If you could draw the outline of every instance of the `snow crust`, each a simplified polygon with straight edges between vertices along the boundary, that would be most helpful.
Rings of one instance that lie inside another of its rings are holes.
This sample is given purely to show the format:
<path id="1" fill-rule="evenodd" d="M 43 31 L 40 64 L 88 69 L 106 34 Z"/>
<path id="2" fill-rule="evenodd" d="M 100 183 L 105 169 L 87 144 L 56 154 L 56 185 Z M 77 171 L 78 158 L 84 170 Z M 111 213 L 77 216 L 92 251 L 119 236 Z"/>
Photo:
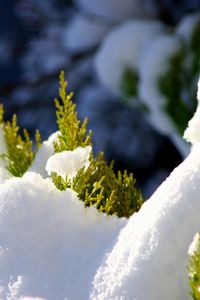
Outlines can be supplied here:
<path id="1" fill-rule="evenodd" d="M 151 300 L 157 300 L 161 299 L 165 300 L 190 299 L 188 291 L 187 267 L 187 255 L 188 247 L 194 235 L 200 229 L 200 221 L 199 217 L 200 205 L 199 197 L 200 191 L 199 180 L 200 182 L 200 147 L 196 147 L 182 164 L 173 171 L 169 177 L 158 189 L 154 194 L 142 207 L 138 213 L 133 215 L 126 226 L 119 235 L 118 240 L 112 251 L 103 264 L 98 270 L 93 283 L 93 291 L 91 292 L 90 299 L 107 300 L 113 299 L 118 300 L 142 300 L 146 299 Z"/>
<path id="2" fill-rule="evenodd" d="M 124 73 L 128 68 L 138 71 L 139 64 L 140 64 L 143 51 L 146 51 L 147 47 L 149 47 L 149 43 L 156 37 L 160 36 L 166 29 L 162 23 L 158 21 L 138 20 L 134 20 L 130 21 L 127 21 L 107 35 L 100 49 L 95 58 L 94 65 L 100 80 L 107 87 L 112 91 L 117 94 L 121 94 L 121 80 Z"/>
<path id="3" fill-rule="evenodd" d="M 50 179 L 44 179 L 38 174 L 29 172 L 22 178 L 13 178 L 6 182 L 1 187 L 0 200 L 0 299 L 15 300 L 21 297 L 37 297 L 50 300 L 61 299 L 88 299 L 91 282 L 96 270 L 107 251 L 111 249 L 120 230 L 128 221 L 112 216 L 112 217 L 102 214 L 98 214 L 97 210 L 93 207 L 86 209 L 73 191 L 69 189 L 63 192 L 56 189 Z"/>
<path id="4" fill-rule="evenodd" d="M 75 150 L 71 151 L 65 151 L 52 155 L 48 160 L 46 166 L 46 170 L 49 176 L 52 172 L 56 172 L 59 175 L 65 178 L 67 176 L 69 177 L 67 178 L 72 178 L 76 176 L 77 172 L 84 167 L 86 170 L 90 164 L 89 160 L 91 152 L 91 146 L 86 146 L 88 147 L 77 147 Z"/>

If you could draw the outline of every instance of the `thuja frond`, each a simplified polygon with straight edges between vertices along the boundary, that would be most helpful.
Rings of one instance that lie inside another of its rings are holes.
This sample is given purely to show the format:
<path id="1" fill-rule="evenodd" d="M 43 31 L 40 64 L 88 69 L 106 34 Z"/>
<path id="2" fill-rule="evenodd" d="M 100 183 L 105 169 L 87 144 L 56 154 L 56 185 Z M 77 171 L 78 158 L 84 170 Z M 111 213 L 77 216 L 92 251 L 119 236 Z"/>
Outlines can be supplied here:
<path id="1" fill-rule="evenodd" d="M 183 63 L 185 55 L 183 50 L 179 52 L 170 59 L 168 71 L 159 79 L 158 84 L 161 92 L 166 98 L 166 102 L 164 105 L 164 109 L 174 124 L 180 134 L 182 135 L 187 125 L 193 114 L 193 112 L 187 104 L 182 97 L 182 93 L 184 85 L 184 76 Z"/>
<path id="2" fill-rule="evenodd" d="M 64 191 L 67 188 L 72 188 L 77 194 L 80 200 L 84 202 L 85 206 L 89 206 L 94 205 L 100 211 L 109 214 L 115 214 L 119 217 L 129 217 L 141 207 L 143 200 L 141 193 L 135 186 L 135 180 L 132 174 L 128 174 L 126 171 L 122 174 L 120 171 L 117 176 L 113 169 L 113 161 L 110 165 L 106 163 L 103 153 L 99 153 L 96 158 L 95 158 L 91 152 L 90 160 L 90 164 L 87 169 L 81 168 L 75 177 L 70 181 L 67 177 L 63 178 L 56 173 L 52 173 L 52 179 L 57 188 Z M 91 132 L 87 135 L 87 124 L 86 120 L 82 125 L 77 118 L 77 114 L 75 110 L 75 106 L 72 101 L 72 94 L 67 95 L 65 90 L 67 85 L 64 79 L 64 74 L 62 71 L 60 78 L 60 96 L 62 100 L 62 105 L 56 99 L 57 115 L 60 132 L 59 140 L 60 141 L 54 144 L 55 150 L 58 152 L 66 150 L 72 150 L 79 146 L 92 145 L 91 140 Z"/>
<path id="3" fill-rule="evenodd" d="M 192 296 L 194 300 L 200 300 L 200 239 L 198 239 L 196 247 L 196 249 L 192 255 L 190 256 L 188 269 L 188 273 L 190 289 L 190 293 Z"/>
<path id="4" fill-rule="evenodd" d="M 91 131 L 87 134 L 87 125 L 88 121 L 86 118 L 82 123 L 77 117 L 76 106 L 73 102 L 72 97 L 73 99 L 73 93 L 68 94 L 66 93 L 67 83 L 64 77 L 64 72 L 62 71 L 60 75 L 60 83 L 59 94 L 61 102 L 57 99 L 55 99 L 55 105 L 57 110 L 56 113 L 58 126 L 60 131 L 60 135 L 58 136 L 59 142 L 54 143 L 55 152 L 61 152 L 65 150 L 73 150 L 79 146 L 84 147 L 91 144 Z"/>
<path id="5" fill-rule="evenodd" d="M 7 151 L 4 153 L 4 157 L 7 162 L 7 167 L 8 171 L 14 175 L 14 176 L 21 177 L 26 171 L 31 164 L 37 151 L 41 144 L 41 137 L 38 129 L 35 134 L 35 150 L 33 150 L 33 143 L 26 129 L 24 128 L 22 136 L 19 132 L 19 128 L 17 124 L 17 119 L 16 115 L 13 115 L 12 121 L 3 121 L 3 116 L 4 112 L 2 104 L 0 107 L 0 123 L 3 128 Z"/>

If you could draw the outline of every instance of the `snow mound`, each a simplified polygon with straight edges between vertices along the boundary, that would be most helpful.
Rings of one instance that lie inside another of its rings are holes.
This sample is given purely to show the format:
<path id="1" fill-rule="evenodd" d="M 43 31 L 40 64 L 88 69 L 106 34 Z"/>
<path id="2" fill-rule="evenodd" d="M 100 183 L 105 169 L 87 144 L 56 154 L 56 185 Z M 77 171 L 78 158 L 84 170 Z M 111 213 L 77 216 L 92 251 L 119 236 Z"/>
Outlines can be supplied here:
<path id="1" fill-rule="evenodd" d="M 100 49 L 95 58 L 95 62 L 94 62 L 97 73 L 102 83 L 112 91 L 115 93 L 120 94 L 121 92 L 121 80 L 124 73 L 128 68 L 132 69 L 137 72 L 141 60 L 142 54 L 149 47 L 149 43 L 156 37 L 160 36 L 166 29 L 164 25 L 160 21 L 136 20 L 132 21 L 128 21 L 123 24 L 117 28 L 107 35 Z"/>
<path id="2" fill-rule="evenodd" d="M 144 204 L 139 212 L 133 215 L 126 226 L 119 235 L 118 240 L 112 251 L 103 264 L 98 270 L 93 283 L 93 289 L 90 296 L 91 300 L 108 300 L 112 299 L 119 300 L 142 300 L 146 299 L 151 300 L 164 300 L 191 299 L 188 292 L 187 267 L 187 258 L 188 247 L 193 237 L 195 232 L 199 231 L 200 225 L 199 213 L 200 209 L 200 203 L 199 199 L 200 191 L 200 148 L 196 147 L 182 164 L 173 171 L 168 179 L 163 183 L 149 200 Z"/>
<path id="3" fill-rule="evenodd" d="M 87 169 L 90 163 L 89 160 L 90 154 L 92 149 L 90 145 L 86 147 L 77 147 L 75 150 L 71 151 L 65 151 L 52 155 L 48 160 L 46 166 L 46 171 L 50 176 L 52 172 L 56 172 L 59 175 L 65 178 L 67 175 L 70 179 L 71 178 L 75 177 L 78 171 L 83 168 Z"/>
<path id="4" fill-rule="evenodd" d="M 37 297 L 50 300 L 61 299 L 88 299 L 91 281 L 104 256 L 112 247 L 118 234 L 120 229 L 126 224 L 126 220 L 100 214 L 97 211 L 94 207 L 86 209 L 73 191 L 69 189 L 62 192 L 56 189 L 50 179 L 43 179 L 39 174 L 33 173 L 27 173 L 23 178 L 13 178 L 7 181 L 1 186 L 0 201 L 0 299 L 14 300 L 25 297 Z"/>

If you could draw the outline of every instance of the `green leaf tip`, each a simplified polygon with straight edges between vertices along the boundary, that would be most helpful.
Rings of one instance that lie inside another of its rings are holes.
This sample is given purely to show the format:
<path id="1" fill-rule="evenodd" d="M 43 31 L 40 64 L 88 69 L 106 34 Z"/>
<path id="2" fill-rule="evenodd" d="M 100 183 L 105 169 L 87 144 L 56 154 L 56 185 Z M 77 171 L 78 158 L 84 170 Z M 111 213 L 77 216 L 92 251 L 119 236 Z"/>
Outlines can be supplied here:
<path id="1" fill-rule="evenodd" d="M 196 300 L 200 300 L 200 235 L 198 234 L 196 234 L 194 240 L 192 244 L 195 243 L 195 247 L 194 251 L 191 252 L 193 253 L 189 253 L 190 255 L 189 260 L 188 273 L 190 289 L 190 293 L 193 299 Z"/>
<path id="2" fill-rule="evenodd" d="M 91 139 L 92 133 L 90 130 L 87 134 L 87 127 L 88 121 L 86 117 L 82 123 L 81 122 L 77 116 L 76 108 L 76 104 L 73 103 L 73 92 L 67 94 L 66 91 L 67 87 L 67 83 L 64 76 L 64 71 L 61 71 L 60 76 L 60 81 L 59 94 L 61 101 L 55 99 L 57 121 L 60 132 L 58 136 L 59 142 L 54 143 L 55 152 L 61 152 L 65 150 L 74 150 L 79 146 L 83 147 L 91 145 Z"/>
<path id="3" fill-rule="evenodd" d="M 41 144 L 41 138 L 40 134 L 38 130 L 36 130 L 35 135 L 35 148 L 33 151 L 33 143 L 26 129 L 24 129 L 22 134 L 19 133 L 19 128 L 17 124 L 17 116 L 14 114 L 11 121 L 4 121 L 4 109 L 2 103 L 0 106 L 0 125 L 2 126 L 6 147 L 6 153 L 2 153 L 2 157 L 3 156 L 7 163 L 7 168 L 9 172 L 13 175 L 17 177 L 21 177 L 27 170 L 31 164 L 35 156 L 35 155 Z"/>

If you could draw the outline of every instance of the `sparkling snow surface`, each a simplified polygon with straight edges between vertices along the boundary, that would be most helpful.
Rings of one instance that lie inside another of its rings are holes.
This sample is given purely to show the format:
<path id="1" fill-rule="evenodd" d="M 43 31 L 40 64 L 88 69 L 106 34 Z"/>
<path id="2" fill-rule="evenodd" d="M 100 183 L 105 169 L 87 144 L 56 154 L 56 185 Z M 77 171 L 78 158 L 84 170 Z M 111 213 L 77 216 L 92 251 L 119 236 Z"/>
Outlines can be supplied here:
<path id="1" fill-rule="evenodd" d="M 133 215 L 124 229 L 120 232 L 117 242 L 112 251 L 97 272 L 94 279 L 90 299 L 95 300 L 108 300 L 112 299 L 119 300 L 157 300 L 162 299 L 164 300 L 191 299 L 188 290 L 187 265 L 188 258 L 187 255 L 189 245 L 195 233 L 200 230 L 200 220 L 199 216 L 200 208 L 200 146 L 198 141 L 193 148 L 190 154 L 183 163 L 178 166 L 152 196 L 142 207 L 138 213 Z M 190 122 L 187 131 L 187 138 L 191 141 L 198 136 L 199 132 L 195 122 L 200 122 L 199 108 L 197 112 Z M 200 103 L 200 84 L 199 82 L 198 100 Z"/>
<path id="2" fill-rule="evenodd" d="M 71 151 L 65 151 L 52 155 L 48 160 L 46 166 L 46 170 L 50 176 L 51 172 L 55 172 L 59 175 L 65 178 L 67 175 L 70 179 L 71 178 L 75 177 L 78 171 L 83 168 L 87 169 L 90 163 L 89 160 L 90 154 L 92 149 L 90 145 L 86 147 L 77 147 L 75 150 Z"/>
<path id="3" fill-rule="evenodd" d="M 188 293 L 187 267 L 187 254 L 189 245 L 194 235 L 200 228 L 200 220 L 199 216 L 200 208 L 200 147 L 196 147 L 186 160 L 178 167 L 174 170 L 170 176 L 158 189 L 154 194 L 143 206 L 139 212 L 132 217 L 125 228 L 121 231 L 117 242 L 108 258 L 99 269 L 95 277 L 91 299 L 106 300 L 114 299 L 119 300 L 142 300 L 146 299 L 151 300 L 157 300 L 161 299 L 166 300 L 191 299 Z"/>
<path id="4" fill-rule="evenodd" d="M 194 143 L 191 153 L 182 164 L 178 166 L 139 211 L 128 220 L 106 215 L 98 212 L 94 207 L 84 208 L 83 202 L 78 199 L 76 193 L 70 189 L 63 191 L 57 190 L 49 178 L 44 179 L 41 175 L 34 172 L 28 172 L 21 178 L 14 177 L 7 180 L 0 186 L 0 300 L 7 300 L 69 300 L 165 300 L 190 299 L 187 274 L 188 249 L 195 233 L 200 231 L 200 152 L 198 118 L 200 122 L 200 113 L 198 108 L 185 133 L 188 140 Z M 44 143 L 36 159 L 35 169 L 42 173 L 41 165 L 45 166 L 47 159 L 53 154 L 52 141 L 57 137 L 57 133 Z M 200 82 L 199 84 L 198 101 L 200 98 Z"/>
<path id="5" fill-rule="evenodd" d="M 17 298 L 27 296 L 44 298 L 48 300 L 81 299 L 88 299 L 91 282 L 97 268 L 106 252 L 112 248 L 121 227 L 126 224 L 126 220 L 115 217 L 109 217 L 103 214 L 99 214 L 94 207 L 86 209 L 73 191 L 69 189 L 63 192 L 57 190 L 49 179 L 43 179 L 40 175 L 33 173 L 28 173 L 22 178 L 13 178 L 7 181 L 1 186 L 0 201 L 0 299 L 16 300 Z"/>

